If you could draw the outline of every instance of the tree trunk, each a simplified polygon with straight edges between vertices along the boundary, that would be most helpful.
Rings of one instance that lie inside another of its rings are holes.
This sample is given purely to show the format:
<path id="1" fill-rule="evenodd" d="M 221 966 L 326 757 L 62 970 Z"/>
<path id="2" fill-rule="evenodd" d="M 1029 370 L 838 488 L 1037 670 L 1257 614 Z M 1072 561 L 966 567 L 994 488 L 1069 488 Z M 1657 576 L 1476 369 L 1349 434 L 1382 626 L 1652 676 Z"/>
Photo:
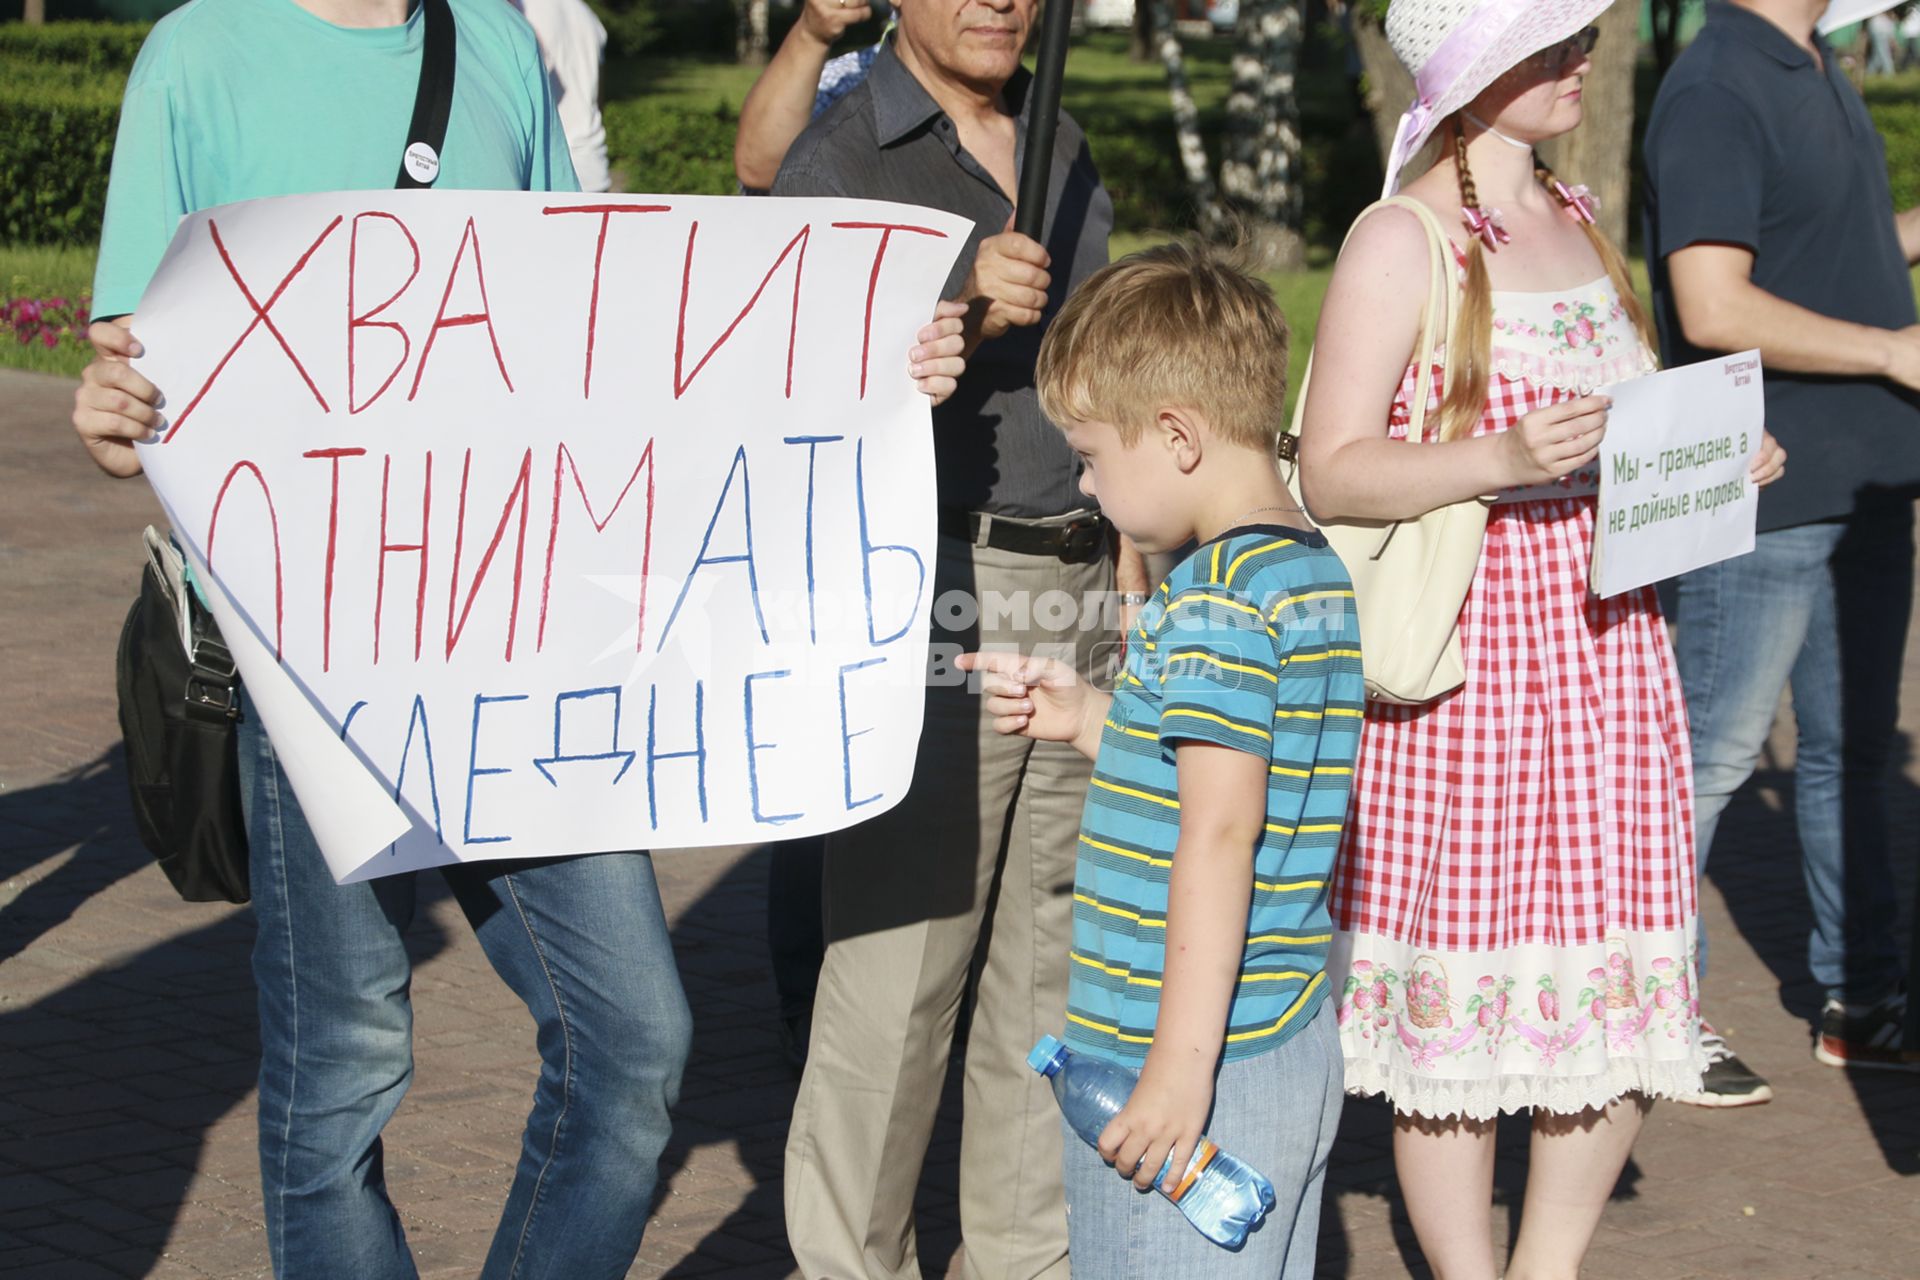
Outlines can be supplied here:
<path id="1" fill-rule="evenodd" d="M 1353 36 L 1361 59 L 1365 102 L 1371 116 L 1382 167 L 1388 162 L 1399 118 L 1413 102 L 1415 91 L 1413 80 L 1391 49 L 1379 19 L 1357 12 L 1352 23 Z M 1410 175 L 1419 173 L 1424 166 L 1409 164 Z"/>
<path id="2" fill-rule="evenodd" d="M 31 25 L 43 25 L 45 21 L 45 0 L 24 0 L 23 15 L 23 23 Z"/>
<path id="3" fill-rule="evenodd" d="M 736 47 L 737 60 L 743 64 L 764 65 L 769 59 L 769 17 L 768 0 L 741 0 Z"/>
<path id="4" fill-rule="evenodd" d="M 1139 10 L 1147 13 L 1160 59 L 1166 71 L 1180 159 L 1195 211 L 1197 225 L 1209 236 L 1217 234 L 1222 221 L 1218 193 L 1211 174 L 1200 131 L 1197 108 L 1191 94 L 1184 67 L 1183 50 L 1173 26 L 1171 0 L 1139 0 Z"/>
<path id="5" fill-rule="evenodd" d="M 1150 63 L 1154 60 L 1158 41 L 1156 37 L 1156 13 L 1159 5 L 1153 0 L 1135 0 L 1133 15 L 1130 25 L 1129 56 L 1131 61 L 1138 63 Z"/>
<path id="6" fill-rule="evenodd" d="M 1638 7 L 1617 3 L 1596 18 L 1601 34 L 1583 90 L 1582 125 L 1573 133 L 1541 146 L 1541 155 L 1568 184 L 1586 184 L 1599 201 L 1598 219 L 1601 229 L 1622 249 L 1626 245 L 1630 179 L 1630 153 L 1635 111 L 1634 74 L 1638 50 Z"/>
<path id="7" fill-rule="evenodd" d="M 1299 0 L 1243 0 L 1236 29 L 1232 87 L 1227 104 L 1227 137 L 1220 186 L 1229 209 L 1243 219 L 1254 250 L 1272 267 L 1293 268 L 1304 262 L 1304 242 L 1300 233 L 1302 197 L 1301 150 L 1295 76 L 1303 24 Z"/>

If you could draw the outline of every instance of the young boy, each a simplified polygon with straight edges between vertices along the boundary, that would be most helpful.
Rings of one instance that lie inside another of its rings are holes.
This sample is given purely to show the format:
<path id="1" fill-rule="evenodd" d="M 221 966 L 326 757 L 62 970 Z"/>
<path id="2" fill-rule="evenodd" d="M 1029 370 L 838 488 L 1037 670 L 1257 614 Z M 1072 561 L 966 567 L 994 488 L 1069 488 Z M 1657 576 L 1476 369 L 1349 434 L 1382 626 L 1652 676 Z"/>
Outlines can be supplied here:
<path id="1" fill-rule="evenodd" d="M 1043 407 L 1085 464 L 1080 488 L 1146 553 L 1198 545 L 1159 586 L 1134 628 L 1114 694 L 1100 693 L 1062 663 L 1012 654 L 968 654 L 1000 732 L 1069 743 L 1096 762 L 1079 841 L 1066 1041 L 1071 1048 L 1139 1069 L 1139 1085 L 1093 1149 L 1069 1134 L 1065 1157 L 1071 1259 L 1076 1275 L 1312 1276 L 1323 1178 L 1342 1103 L 1342 1068 L 1324 967 L 1331 930 L 1326 890 L 1347 804 L 1365 696 L 1350 582 L 1341 563 L 1292 501 L 1274 463 L 1286 389 L 1287 327 L 1267 288 L 1205 248 L 1173 245 L 1134 255 L 1093 275 L 1063 308 L 1041 346 L 1037 378 Z M 1272 1180 L 1280 1203 L 1237 1254 L 1211 1244 L 1159 1197 L 1140 1196 L 1169 1158 L 1176 1182 L 1203 1132 Z"/>

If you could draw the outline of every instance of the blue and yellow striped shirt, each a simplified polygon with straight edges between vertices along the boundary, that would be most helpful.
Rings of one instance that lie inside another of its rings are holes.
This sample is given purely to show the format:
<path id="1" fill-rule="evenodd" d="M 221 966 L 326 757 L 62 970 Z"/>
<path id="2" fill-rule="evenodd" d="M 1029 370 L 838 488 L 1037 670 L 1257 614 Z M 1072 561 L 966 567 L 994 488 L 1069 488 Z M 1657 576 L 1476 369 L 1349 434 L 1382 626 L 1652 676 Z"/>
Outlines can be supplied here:
<path id="1" fill-rule="evenodd" d="M 1181 822 L 1174 749 L 1181 740 L 1215 743 L 1264 757 L 1270 764 L 1266 830 L 1255 851 L 1251 908 L 1238 991 L 1230 1008 L 1224 1059 L 1249 1057 L 1277 1047 L 1308 1021 L 1326 995 L 1325 961 L 1331 932 L 1327 887 L 1346 812 L 1366 699 L 1351 583 L 1339 559 L 1320 535 L 1277 525 L 1235 528 L 1182 562 L 1160 587 L 1132 635 L 1100 746 L 1079 838 L 1066 1040 L 1075 1049 L 1137 1066 L 1151 1043 L 1159 1005 L 1169 878 Z"/>

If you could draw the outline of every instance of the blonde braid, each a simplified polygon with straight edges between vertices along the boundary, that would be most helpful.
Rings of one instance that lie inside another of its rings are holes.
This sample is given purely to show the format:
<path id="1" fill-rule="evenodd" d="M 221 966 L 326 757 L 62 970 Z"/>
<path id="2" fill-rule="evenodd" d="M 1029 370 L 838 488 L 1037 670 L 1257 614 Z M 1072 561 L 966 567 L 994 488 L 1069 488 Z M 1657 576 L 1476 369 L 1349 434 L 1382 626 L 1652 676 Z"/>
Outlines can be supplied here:
<path id="1" fill-rule="evenodd" d="M 1492 293 L 1482 242 L 1477 236 L 1469 238 L 1467 253 L 1467 276 L 1449 346 L 1448 369 L 1440 411 L 1439 440 L 1446 441 L 1466 437 L 1484 416 L 1490 381 L 1493 320 Z M 1463 207 L 1477 211 L 1481 208 L 1468 162 L 1464 129 L 1457 115 L 1448 124 L 1453 137 L 1453 157 Z"/>
<path id="2" fill-rule="evenodd" d="M 1604 234 L 1596 223 L 1580 218 L 1579 223 L 1595 250 L 1615 288 L 1624 310 L 1638 332 L 1642 342 L 1651 350 L 1657 350 L 1655 331 L 1635 289 L 1627 262 L 1616 246 Z M 1553 188 L 1558 178 L 1547 164 L 1536 157 L 1535 177 L 1563 207 L 1567 204 Z"/>

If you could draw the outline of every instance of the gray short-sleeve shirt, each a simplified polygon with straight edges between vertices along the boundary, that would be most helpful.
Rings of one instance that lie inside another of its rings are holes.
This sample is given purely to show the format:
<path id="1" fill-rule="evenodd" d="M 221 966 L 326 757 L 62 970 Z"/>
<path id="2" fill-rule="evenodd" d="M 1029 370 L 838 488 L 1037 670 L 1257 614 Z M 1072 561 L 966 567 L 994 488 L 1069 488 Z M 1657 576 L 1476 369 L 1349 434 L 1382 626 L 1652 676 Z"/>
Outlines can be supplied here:
<path id="1" fill-rule="evenodd" d="M 1767 19 L 1747 9 L 1715 2 L 1703 31 L 1672 67 L 1658 94 L 1646 135 L 1646 239 L 1663 360 L 1673 366 L 1713 356 L 1685 341 L 1665 267 L 1668 255 L 1695 244 L 1737 244 L 1753 251 L 1752 280 L 1760 289 L 1825 316 L 1894 330 L 1916 323 L 1914 296 L 1894 217 L 1883 144 L 1862 101 L 1821 39 L 1819 62 Z M 1872 492 L 1903 491 L 1920 482 L 1920 398 L 1882 378 L 1825 377 L 1767 370 L 1764 378 L 1767 425 L 1791 455 L 1785 477 L 1760 493 L 1760 529 L 1769 530 L 1846 516 Z"/>
<path id="2" fill-rule="evenodd" d="M 1053 517 L 1090 504 L 1078 491 L 1079 461 L 1040 409 L 1033 376 L 1043 330 L 1074 287 L 1106 263 L 1113 216 L 1111 200 L 1100 183 L 1081 128 L 1062 112 L 1055 144 L 1043 241 L 1052 259 L 1048 310 L 1040 325 L 1016 329 L 977 348 L 954 396 L 933 411 L 939 501 L 944 505 L 1017 517 Z M 975 225 L 943 292 L 956 297 L 982 240 L 1003 230 L 1013 207 L 1011 197 L 961 145 L 953 123 L 897 56 L 890 37 L 865 80 L 810 125 L 789 149 L 773 189 L 774 196 L 839 196 L 890 200 L 930 206 L 972 219 Z M 1028 73 L 1021 69 L 1004 89 L 1008 103 L 1019 109 L 1020 152 L 1024 153 Z"/>

